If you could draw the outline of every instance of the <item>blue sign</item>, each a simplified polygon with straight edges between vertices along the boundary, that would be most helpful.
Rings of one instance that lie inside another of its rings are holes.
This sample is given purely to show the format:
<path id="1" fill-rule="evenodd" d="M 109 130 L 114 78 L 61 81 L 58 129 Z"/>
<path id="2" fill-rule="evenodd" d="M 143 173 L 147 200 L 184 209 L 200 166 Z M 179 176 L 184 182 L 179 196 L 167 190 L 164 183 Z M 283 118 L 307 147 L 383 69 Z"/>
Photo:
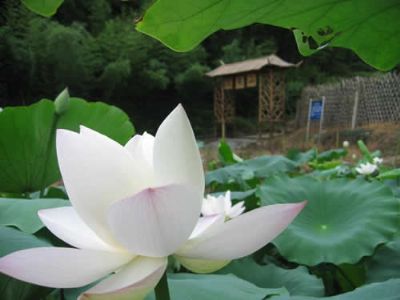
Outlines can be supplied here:
<path id="1" fill-rule="evenodd" d="M 321 99 L 317 99 L 319 100 L 311 100 L 310 116 L 310 120 L 321 120 L 321 118 L 323 110 L 323 100 Z"/>

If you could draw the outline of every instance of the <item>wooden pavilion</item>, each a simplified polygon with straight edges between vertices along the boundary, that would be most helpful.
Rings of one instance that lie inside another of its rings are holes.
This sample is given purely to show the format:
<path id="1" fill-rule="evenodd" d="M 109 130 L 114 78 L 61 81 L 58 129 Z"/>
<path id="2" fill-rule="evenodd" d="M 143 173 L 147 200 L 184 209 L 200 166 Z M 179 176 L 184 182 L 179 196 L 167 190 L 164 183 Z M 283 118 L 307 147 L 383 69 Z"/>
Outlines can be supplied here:
<path id="1" fill-rule="evenodd" d="M 228 64 L 224 64 L 205 74 L 210 77 L 215 78 L 214 95 L 214 113 L 217 121 L 221 126 L 221 134 L 224 139 L 226 132 L 226 125 L 232 122 L 235 116 L 235 103 L 232 91 L 247 88 L 256 88 L 258 85 L 258 122 L 259 134 L 261 134 L 261 125 L 269 123 L 271 132 L 275 123 L 283 121 L 285 109 L 285 69 L 292 67 L 297 67 L 301 63 L 293 64 L 285 61 L 277 56 L 273 54 L 268 56 Z"/>

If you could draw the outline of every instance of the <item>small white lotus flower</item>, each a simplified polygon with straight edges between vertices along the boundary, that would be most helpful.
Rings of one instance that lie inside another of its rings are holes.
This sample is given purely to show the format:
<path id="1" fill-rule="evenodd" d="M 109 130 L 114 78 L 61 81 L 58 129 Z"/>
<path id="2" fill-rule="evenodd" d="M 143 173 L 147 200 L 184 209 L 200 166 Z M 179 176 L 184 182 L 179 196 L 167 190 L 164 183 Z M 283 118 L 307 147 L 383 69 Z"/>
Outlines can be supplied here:
<path id="1" fill-rule="evenodd" d="M 355 160 L 357 159 L 357 155 L 353 153 L 352 155 L 352 159 Z"/>
<path id="2" fill-rule="evenodd" d="M 348 148 L 350 144 L 349 141 L 345 140 L 347 141 L 343 141 L 343 148 Z"/>
<path id="3" fill-rule="evenodd" d="M 244 212 L 245 208 L 244 205 L 244 201 L 241 201 L 232 206 L 231 197 L 231 191 L 226 191 L 225 195 L 221 195 L 216 197 L 211 195 L 207 195 L 207 197 L 203 200 L 201 212 L 203 216 L 223 215 L 226 219 L 231 219 L 240 215 Z"/>
<path id="4" fill-rule="evenodd" d="M 383 159 L 378 157 L 374 157 L 373 159 L 373 163 L 377 165 L 379 165 L 383 163 Z"/>
<path id="5" fill-rule="evenodd" d="M 27 249 L 15 252 L 0 258 L 0 272 L 24 281 L 55 288 L 71 288 L 83 286 L 98 280 L 102 280 L 79 296 L 79 300 L 122 299 L 141 300 L 153 289 L 166 269 L 168 256 L 174 254 L 187 266 L 197 272 L 219 269 L 229 260 L 248 255 L 262 247 L 285 229 L 302 209 L 306 203 L 280 204 L 266 206 L 244 214 L 226 222 L 223 215 L 199 218 L 204 194 L 204 175 L 199 151 L 189 121 L 180 104 L 162 123 L 154 137 L 148 134 L 136 135 L 124 146 L 93 130 L 81 126 L 80 133 L 64 130 L 57 130 L 57 155 L 62 176 L 72 207 L 40 210 L 39 216 L 47 228 L 58 237 L 75 248 L 53 247 Z M 196 266 L 201 261 L 208 262 L 201 267 Z"/>
<path id="6" fill-rule="evenodd" d="M 378 169 L 377 165 L 366 162 L 368 163 L 363 163 L 359 165 L 359 166 L 355 168 L 358 173 L 362 175 L 369 175 L 373 173 Z"/>

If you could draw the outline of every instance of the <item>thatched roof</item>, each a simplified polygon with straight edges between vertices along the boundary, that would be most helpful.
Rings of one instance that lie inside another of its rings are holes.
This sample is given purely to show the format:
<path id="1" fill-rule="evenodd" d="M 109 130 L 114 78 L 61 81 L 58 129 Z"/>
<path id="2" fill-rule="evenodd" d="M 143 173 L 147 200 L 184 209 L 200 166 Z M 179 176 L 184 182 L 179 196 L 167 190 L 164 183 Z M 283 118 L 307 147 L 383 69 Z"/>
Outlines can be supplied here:
<path id="1" fill-rule="evenodd" d="M 296 67 L 300 64 L 293 64 L 285 61 L 277 56 L 273 54 L 271 55 L 255 59 L 246 60 L 244 61 L 227 64 L 222 65 L 215 69 L 205 74 L 208 76 L 213 77 L 222 76 L 235 74 L 248 72 L 253 71 L 257 71 L 267 66 L 274 66 L 284 68 L 292 67 Z"/>

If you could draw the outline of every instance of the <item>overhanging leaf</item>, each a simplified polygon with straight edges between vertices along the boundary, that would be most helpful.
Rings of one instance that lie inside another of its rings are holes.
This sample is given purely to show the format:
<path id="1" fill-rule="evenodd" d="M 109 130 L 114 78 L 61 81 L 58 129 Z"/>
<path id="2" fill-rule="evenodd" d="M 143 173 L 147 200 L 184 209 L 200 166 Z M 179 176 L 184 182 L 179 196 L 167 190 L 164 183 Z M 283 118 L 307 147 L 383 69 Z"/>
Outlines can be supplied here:
<path id="1" fill-rule="evenodd" d="M 220 274 L 227 274 L 231 273 L 260 287 L 269 288 L 278 288 L 285 287 L 291 295 L 318 296 L 324 296 L 324 287 L 321 279 L 309 274 L 307 268 L 301 266 L 295 269 L 287 270 L 276 266 L 272 264 L 262 265 L 257 264 L 254 260 L 249 257 L 242 259 L 233 261 L 227 266 L 219 271 L 217 272 Z"/>
<path id="2" fill-rule="evenodd" d="M 370 65 L 382 70 L 388 70 L 396 66 L 400 61 L 400 3 L 396 0 L 378 1 L 374 0 L 355 0 L 351 1 L 329 0 L 310 1 L 306 0 L 291 1 L 279 0 L 205 0 L 201 1 L 191 0 L 158 0 L 148 9 L 142 21 L 136 26 L 138 30 L 159 40 L 176 51 L 187 51 L 192 49 L 208 36 L 221 29 L 227 30 L 243 27 L 255 23 L 268 24 L 285 28 L 297 30 L 296 38 L 300 51 L 304 54 L 309 54 L 317 49 L 326 45 L 351 49 Z"/>
<path id="3" fill-rule="evenodd" d="M 118 108 L 99 102 L 89 103 L 81 99 L 71 98 L 68 110 L 60 116 L 55 113 L 54 102 L 47 100 L 42 100 L 30 106 L 5 108 L 0 115 L 0 191 L 20 193 L 31 192 L 43 189 L 60 179 L 55 150 L 55 129 L 60 128 L 78 130 L 79 125 L 84 125 L 105 134 L 121 143 L 125 142 L 134 134 L 134 129 L 126 114 Z"/>
<path id="4" fill-rule="evenodd" d="M 23 4 L 29 9 L 34 12 L 45 17 L 49 17 L 55 14 L 60 5 L 62 4 L 64 0 L 22 0 Z"/>
<path id="5" fill-rule="evenodd" d="M 37 214 L 38 210 L 43 209 L 67 206 L 69 206 L 70 202 L 66 200 L 58 199 L 26 199 L 4 198 L 0 198 L 0 226 L 14 226 L 24 232 L 29 233 L 34 233 L 43 228 L 43 225 Z"/>
<path id="6" fill-rule="evenodd" d="M 367 182 L 361 179 L 356 180 L 338 179 L 326 181 L 320 181 L 312 177 L 282 178 L 275 177 L 267 181 L 265 185 L 261 186 L 257 192 L 263 205 L 279 203 L 297 202 L 307 200 L 308 204 L 288 228 L 273 241 L 283 256 L 288 260 L 307 265 L 315 265 L 325 262 L 329 262 L 338 265 L 344 263 L 355 263 L 365 256 L 371 255 L 378 244 L 389 241 L 398 229 L 399 211 L 399 201 L 394 197 L 390 188 L 379 182 Z"/>

